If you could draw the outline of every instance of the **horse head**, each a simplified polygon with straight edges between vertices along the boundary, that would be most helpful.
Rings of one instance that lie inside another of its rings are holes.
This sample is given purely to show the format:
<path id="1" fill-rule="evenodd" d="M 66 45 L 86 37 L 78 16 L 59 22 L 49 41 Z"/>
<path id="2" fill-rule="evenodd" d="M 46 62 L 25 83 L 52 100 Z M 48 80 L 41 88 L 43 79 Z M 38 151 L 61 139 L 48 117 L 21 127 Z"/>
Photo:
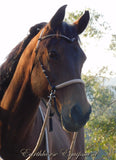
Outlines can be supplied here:
<path id="1" fill-rule="evenodd" d="M 45 27 L 40 30 L 39 35 L 39 39 L 34 50 L 36 54 L 31 75 L 31 83 L 32 89 L 34 94 L 40 98 L 46 99 L 51 89 L 51 85 L 56 86 L 64 82 L 75 79 L 81 79 L 81 73 L 83 65 L 86 59 L 86 56 L 81 48 L 79 44 L 79 35 L 83 32 L 87 25 L 89 20 L 89 13 L 87 10 L 82 17 L 71 25 L 64 22 L 63 21 L 65 14 L 65 10 L 66 6 L 62 6 L 56 13 L 52 18 L 49 23 L 45 25 Z M 61 116 L 61 122 L 63 127 L 67 130 L 72 132 L 77 131 L 88 121 L 91 110 L 91 108 L 87 100 L 85 91 L 85 87 L 83 83 L 76 83 L 65 87 L 61 88 L 56 91 L 56 101 L 58 108 L 58 110 Z M 43 68 L 45 69 L 46 75 L 43 72 Z M 46 77 L 47 74 L 48 80 Z"/>

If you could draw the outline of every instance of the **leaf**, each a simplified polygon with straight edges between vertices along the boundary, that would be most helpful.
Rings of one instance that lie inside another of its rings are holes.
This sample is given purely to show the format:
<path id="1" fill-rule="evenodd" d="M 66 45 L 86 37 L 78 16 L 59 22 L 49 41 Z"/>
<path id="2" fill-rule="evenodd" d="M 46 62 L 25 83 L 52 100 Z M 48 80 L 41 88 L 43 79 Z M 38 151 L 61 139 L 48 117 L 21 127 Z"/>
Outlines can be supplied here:
<path id="1" fill-rule="evenodd" d="M 100 149 L 94 160 L 103 160 L 103 157 L 107 155 L 105 151 L 101 149 Z"/>

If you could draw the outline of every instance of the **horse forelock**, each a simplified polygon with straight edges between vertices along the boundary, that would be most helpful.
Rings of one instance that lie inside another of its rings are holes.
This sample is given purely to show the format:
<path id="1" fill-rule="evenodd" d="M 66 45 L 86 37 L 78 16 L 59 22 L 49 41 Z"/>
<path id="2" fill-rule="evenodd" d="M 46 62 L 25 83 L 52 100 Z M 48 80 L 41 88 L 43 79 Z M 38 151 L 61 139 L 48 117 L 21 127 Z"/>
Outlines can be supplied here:
<path id="1" fill-rule="evenodd" d="M 20 58 L 23 53 L 24 50 L 32 39 L 40 30 L 42 28 L 47 24 L 45 23 L 39 23 L 41 24 L 37 24 L 30 28 L 29 33 L 30 34 L 16 46 L 9 54 L 5 62 L 1 65 L 0 70 L 0 102 L 12 78 L 15 71 Z"/>
<path id="2" fill-rule="evenodd" d="M 47 24 L 44 30 L 44 37 L 45 35 L 54 34 L 59 35 L 63 35 L 71 39 L 73 38 L 77 38 L 78 41 L 79 39 L 79 37 L 76 29 L 74 25 L 72 24 L 73 25 L 66 23 L 68 22 L 64 22 L 64 20 L 62 23 L 58 25 L 54 28 L 51 28 L 50 24 L 48 22 L 48 26 Z"/>
<path id="3" fill-rule="evenodd" d="M 61 34 L 62 34 L 70 38 L 74 37 L 76 33 L 76 31 L 74 29 L 73 25 L 70 25 L 65 22 L 62 22 L 62 23 L 59 28 L 60 28 L 61 32 Z"/>

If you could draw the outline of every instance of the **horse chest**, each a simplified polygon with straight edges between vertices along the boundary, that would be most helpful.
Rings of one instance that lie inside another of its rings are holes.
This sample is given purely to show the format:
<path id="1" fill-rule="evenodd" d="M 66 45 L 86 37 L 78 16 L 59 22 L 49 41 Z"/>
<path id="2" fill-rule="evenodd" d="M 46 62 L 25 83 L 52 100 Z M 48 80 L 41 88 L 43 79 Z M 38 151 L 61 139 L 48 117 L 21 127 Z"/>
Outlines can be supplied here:
<path id="1" fill-rule="evenodd" d="M 71 140 L 72 140 L 70 135 L 62 129 L 60 121 L 58 119 L 57 115 L 55 114 L 52 118 L 53 127 L 53 131 L 49 132 L 49 124 L 48 122 L 47 129 L 47 133 L 48 139 L 47 141 L 45 137 L 43 141 L 46 143 L 42 144 L 45 146 L 41 147 L 44 149 L 39 152 L 42 152 L 42 154 L 46 153 L 47 148 L 46 145 L 48 142 L 49 154 L 50 158 L 54 160 L 55 160 L 59 159 L 64 160 L 64 159 L 67 155 L 70 147 Z M 42 107 L 42 110 L 44 114 L 44 116 L 46 111 L 45 107 L 40 106 Z"/>

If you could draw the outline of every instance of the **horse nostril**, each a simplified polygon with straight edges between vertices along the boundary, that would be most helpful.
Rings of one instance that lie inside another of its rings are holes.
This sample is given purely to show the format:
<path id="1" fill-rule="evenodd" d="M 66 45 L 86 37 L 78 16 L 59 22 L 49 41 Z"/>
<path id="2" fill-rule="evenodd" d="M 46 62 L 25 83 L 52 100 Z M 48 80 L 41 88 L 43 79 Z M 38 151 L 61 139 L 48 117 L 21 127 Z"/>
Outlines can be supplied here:
<path id="1" fill-rule="evenodd" d="M 77 124 L 84 125 L 89 119 L 89 118 L 91 111 L 91 105 L 88 112 L 84 115 L 83 114 L 81 108 L 77 103 L 76 105 L 72 107 L 70 116 L 69 116 L 73 121 L 75 123 L 79 123 Z"/>
<path id="2" fill-rule="evenodd" d="M 77 123 L 82 120 L 83 115 L 82 112 L 82 111 L 79 105 L 76 104 L 76 105 L 72 107 L 71 112 L 71 117 L 74 122 Z"/>

